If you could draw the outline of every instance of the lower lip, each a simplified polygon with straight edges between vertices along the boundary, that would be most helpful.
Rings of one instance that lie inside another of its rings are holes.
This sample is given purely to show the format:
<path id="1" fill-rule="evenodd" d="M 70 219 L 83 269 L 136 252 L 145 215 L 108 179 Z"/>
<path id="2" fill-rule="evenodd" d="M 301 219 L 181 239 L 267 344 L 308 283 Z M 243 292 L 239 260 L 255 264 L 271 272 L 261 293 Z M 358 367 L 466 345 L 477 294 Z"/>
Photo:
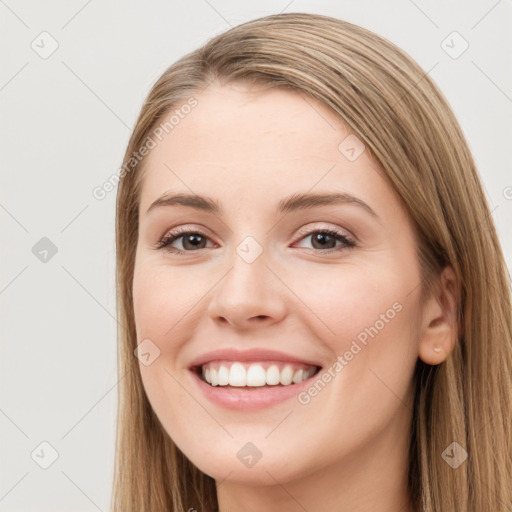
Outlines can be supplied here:
<path id="1" fill-rule="evenodd" d="M 272 386 L 262 389 L 254 389 L 243 387 L 232 389 L 226 389 L 225 387 L 213 386 L 202 380 L 196 372 L 191 370 L 192 378 L 206 398 L 215 404 L 225 408 L 236 410 L 253 410 L 262 409 L 282 402 L 296 396 L 310 385 L 319 372 L 307 379 L 297 384 L 293 384 L 285 386 Z"/>

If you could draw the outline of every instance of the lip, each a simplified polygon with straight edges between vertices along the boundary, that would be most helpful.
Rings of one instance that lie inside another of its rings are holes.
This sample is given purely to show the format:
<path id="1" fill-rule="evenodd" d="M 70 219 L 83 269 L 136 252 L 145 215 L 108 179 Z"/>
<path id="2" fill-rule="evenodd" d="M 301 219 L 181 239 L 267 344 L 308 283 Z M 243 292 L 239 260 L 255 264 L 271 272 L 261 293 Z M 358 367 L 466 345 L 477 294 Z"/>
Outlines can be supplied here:
<path id="1" fill-rule="evenodd" d="M 191 362 L 189 369 L 195 369 L 206 363 L 217 360 L 225 360 L 245 362 L 254 361 L 254 362 L 263 361 L 275 361 L 290 362 L 315 366 L 323 366 L 320 362 L 307 359 L 301 359 L 283 352 L 267 349 L 254 348 L 249 350 L 220 349 L 203 354 Z"/>
<path id="2" fill-rule="evenodd" d="M 260 410 L 278 404 L 295 397 L 311 385 L 314 379 L 318 378 L 319 371 L 307 379 L 297 384 L 292 384 L 285 386 L 273 386 L 263 389 L 249 389 L 245 388 L 235 389 L 228 389 L 218 386 L 213 386 L 202 380 L 198 373 L 192 368 L 189 372 L 194 383 L 198 387 L 200 391 L 209 401 L 218 406 L 228 409 L 240 411 L 251 411 Z"/>

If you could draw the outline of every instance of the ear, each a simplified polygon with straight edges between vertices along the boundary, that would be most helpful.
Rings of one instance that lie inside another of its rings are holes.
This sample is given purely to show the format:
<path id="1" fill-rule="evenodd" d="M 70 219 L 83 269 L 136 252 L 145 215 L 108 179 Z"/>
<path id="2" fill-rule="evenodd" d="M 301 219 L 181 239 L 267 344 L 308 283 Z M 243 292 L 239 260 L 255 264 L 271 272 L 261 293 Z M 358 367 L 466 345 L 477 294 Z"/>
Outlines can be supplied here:
<path id="1" fill-rule="evenodd" d="M 424 304 L 419 346 L 419 356 L 422 361 L 431 365 L 436 365 L 442 363 L 452 351 L 458 339 L 458 321 L 457 314 L 459 299 L 457 278 L 451 266 L 446 266 L 439 276 L 435 294 L 429 297 Z"/>

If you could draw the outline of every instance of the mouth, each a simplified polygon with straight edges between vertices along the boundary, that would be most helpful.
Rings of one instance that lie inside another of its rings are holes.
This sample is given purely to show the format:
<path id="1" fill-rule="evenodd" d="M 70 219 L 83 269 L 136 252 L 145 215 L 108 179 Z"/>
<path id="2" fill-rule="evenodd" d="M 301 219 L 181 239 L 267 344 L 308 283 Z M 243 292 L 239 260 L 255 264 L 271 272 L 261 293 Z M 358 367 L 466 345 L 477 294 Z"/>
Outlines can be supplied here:
<path id="1" fill-rule="evenodd" d="M 322 369 L 320 360 L 311 355 L 302 354 L 302 358 L 266 347 L 254 347 L 249 350 L 242 350 L 225 347 L 197 356 L 188 367 L 193 385 L 201 395 L 219 408 L 242 412 L 254 412 L 274 407 L 294 399 L 299 399 L 300 393 L 313 384 L 313 379 Z"/>
<path id="2" fill-rule="evenodd" d="M 227 360 L 216 360 L 190 368 L 203 382 L 211 387 L 222 388 L 228 390 L 257 390 L 275 388 L 292 387 L 312 378 L 320 372 L 320 366 L 292 362 L 274 361 L 260 361 L 246 362 Z"/>

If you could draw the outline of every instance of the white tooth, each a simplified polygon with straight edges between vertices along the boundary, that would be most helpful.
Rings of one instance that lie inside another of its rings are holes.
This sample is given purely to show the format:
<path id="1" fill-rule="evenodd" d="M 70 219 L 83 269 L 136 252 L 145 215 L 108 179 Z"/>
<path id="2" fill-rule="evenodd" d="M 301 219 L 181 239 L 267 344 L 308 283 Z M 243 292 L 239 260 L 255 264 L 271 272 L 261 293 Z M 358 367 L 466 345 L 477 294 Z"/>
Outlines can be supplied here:
<path id="1" fill-rule="evenodd" d="M 272 365 L 267 369 L 266 374 L 266 383 L 269 385 L 278 385 L 280 382 L 280 374 L 279 369 L 277 365 Z"/>
<path id="2" fill-rule="evenodd" d="M 216 369 L 212 368 L 211 367 L 210 372 L 211 382 L 212 386 L 217 386 L 218 384 L 218 373 Z"/>
<path id="3" fill-rule="evenodd" d="M 205 365 L 202 369 L 202 378 L 213 386 L 225 386 L 230 385 L 236 387 L 259 387 L 267 385 L 271 386 L 280 385 L 289 385 L 293 383 L 299 383 L 309 378 L 315 374 L 316 368 L 312 367 L 305 369 L 301 368 L 294 372 L 292 365 L 287 365 L 280 371 L 278 366 L 274 364 L 270 365 L 266 371 L 262 364 L 250 364 L 247 371 L 242 363 L 238 362 L 228 365 L 220 365 L 217 370 L 210 365 Z"/>
<path id="4" fill-rule="evenodd" d="M 260 386 L 265 386 L 266 382 L 266 373 L 262 366 L 255 364 L 251 364 L 248 369 L 247 374 L 247 386 L 255 387 Z"/>
<path id="5" fill-rule="evenodd" d="M 298 383 L 302 381 L 303 379 L 303 369 L 300 369 L 296 371 L 293 376 L 293 381 L 294 383 Z"/>
<path id="6" fill-rule="evenodd" d="M 238 387 L 242 387 L 246 386 L 247 382 L 246 373 L 244 366 L 240 363 L 237 362 L 232 365 L 229 372 L 229 385 Z"/>
<path id="7" fill-rule="evenodd" d="M 227 367 L 222 365 L 221 365 L 218 372 L 218 385 L 223 386 L 228 385 L 229 383 L 229 371 Z"/>
<path id="8" fill-rule="evenodd" d="M 292 383 L 293 377 L 293 371 L 291 366 L 288 365 L 284 367 L 285 368 L 281 371 L 280 378 L 280 383 L 283 385 L 288 385 Z"/>

